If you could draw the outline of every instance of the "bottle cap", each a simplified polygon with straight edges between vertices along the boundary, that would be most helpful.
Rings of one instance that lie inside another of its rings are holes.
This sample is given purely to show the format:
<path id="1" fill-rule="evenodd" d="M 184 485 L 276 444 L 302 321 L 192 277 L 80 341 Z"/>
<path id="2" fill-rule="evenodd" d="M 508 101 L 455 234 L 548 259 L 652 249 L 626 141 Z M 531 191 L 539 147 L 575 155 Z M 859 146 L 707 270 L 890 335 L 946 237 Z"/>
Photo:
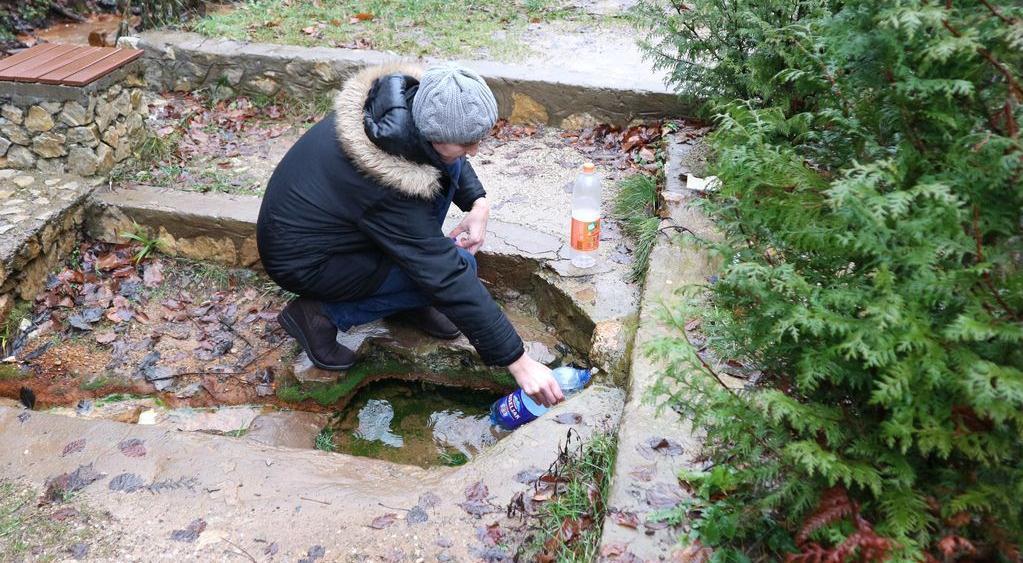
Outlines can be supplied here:
<path id="1" fill-rule="evenodd" d="M 592 162 L 588 162 L 583 164 L 582 169 L 583 173 L 587 174 L 591 174 L 595 172 L 595 166 Z"/>

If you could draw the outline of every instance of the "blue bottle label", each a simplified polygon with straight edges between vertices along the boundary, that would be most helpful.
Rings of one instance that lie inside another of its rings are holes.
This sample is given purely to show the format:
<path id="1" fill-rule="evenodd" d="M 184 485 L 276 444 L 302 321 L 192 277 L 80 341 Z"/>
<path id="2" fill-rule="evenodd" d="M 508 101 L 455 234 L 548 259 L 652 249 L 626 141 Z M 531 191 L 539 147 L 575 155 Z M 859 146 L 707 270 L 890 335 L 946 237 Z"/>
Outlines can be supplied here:
<path id="1" fill-rule="evenodd" d="M 536 419 L 537 415 L 531 412 L 524 404 L 521 397 L 522 390 L 517 390 L 499 401 L 497 414 L 499 419 L 499 424 L 507 429 L 511 429 Z"/>

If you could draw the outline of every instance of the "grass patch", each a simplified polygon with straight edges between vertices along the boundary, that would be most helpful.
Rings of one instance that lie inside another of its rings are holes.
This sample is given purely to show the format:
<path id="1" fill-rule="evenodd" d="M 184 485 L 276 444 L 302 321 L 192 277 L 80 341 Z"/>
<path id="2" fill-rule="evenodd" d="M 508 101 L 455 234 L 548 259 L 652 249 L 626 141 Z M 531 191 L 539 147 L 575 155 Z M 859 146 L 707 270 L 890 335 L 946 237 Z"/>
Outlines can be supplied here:
<path id="1" fill-rule="evenodd" d="M 617 435 L 600 433 L 593 436 L 574 451 L 570 451 L 567 445 L 552 472 L 566 482 L 564 491 L 543 504 L 531 517 L 531 527 L 535 530 L 520 546 L 515 560 L 529 561 L 542 560 L 564 562 L 589 562 L 598 560 L 599 543 L 605 514 L 607 510 L 606 501 L 611 483 L 612 473 L 617 451 Z M 569 539 L 565 540 L 565 529 L 572 529 Z"/>
<path id="2" fill-rule="evenodd" d="M 208 15 L 191 24 L 192 30 L 211 37 L 306 46 L 361 47 L 419 56 L 467 56 L 484 49 L 491 57 L 507 59 L 525 54 L 529 49 L 517 37 L 531 21 L 550 21 L 577 14 L 574 10 L 564 8 L 555 0 L 472 0 L 465 2 L 451 2 L 447 0 L 371 0 L 327 2 L 288 2 L 284 0 L 250 0 L 225 11 Z"/>
<path id="3" fill-rule="evenodd" d="M 93 391 L 98 390 L 112 383 L 111 379 L 104 374 L 87 380 L 83 380 L 80 385 L 80 388 L 85 391 Z"/>
<path id="4" fill-rule="evenodd" d="M 18 379 L 26 376 L 27 374 L 22 373 L 18 366 L 13 364 L 0 364 L 0 380 L 7 380 Z"/>
<path id="5" fill-rule="evenodd" d="M 6 356 L 8 352 L 8 348 L 17 337 L 19 332 L 19 328 L 23 320 L 29 318 L 31 314 L 32 303 L 28 301 L 18 300 L 7 316 L 0 325 L 0 355 Z"/>
<path id="6" fill-rule="evenodd" d="M 630 280 L 641 283 L 645 278 L 650 256 L 660 224 L 660 219 L 656 216 L 657 184 L 655 178 L 642 174 L 636 174 L 620 181 L 618 191 L 614 201 L 614 217 L 622 222 L 624 233 L 636 243 L 634 258 L 635 257 L 630 274 Z"/>
<path id="7" fill-rule="evenodd" d="M 319 450 L 330 452 L 335 452 L 337 449 L 334 440 L 335 431 L 330 426 L 326 426 L 320 431 L 315 440 L 315 448 Z"/>
<path id="8" fill-rule="evenodd" d="M 96 514 L 77 505 L 77 514 L 69 518 L 56 520 L 50 516 L 60 507 L 51 505 L 37 506 L 38 493 L 31 488 L 6 480 L 0 480 L 0 561 L 51 561 L 67 559 L 70 545 L 83 542 L 89 545 L 88 559 L 103 558 L 107 549 L 93 541 L 99 528 Z"/>
<path id="9" fill-rule="evenodd" d="M 439 457 L 442 465 L 452 467 L 465 465 L 469 460 L 465 453 L 459 452 L 441 452 Z"/>

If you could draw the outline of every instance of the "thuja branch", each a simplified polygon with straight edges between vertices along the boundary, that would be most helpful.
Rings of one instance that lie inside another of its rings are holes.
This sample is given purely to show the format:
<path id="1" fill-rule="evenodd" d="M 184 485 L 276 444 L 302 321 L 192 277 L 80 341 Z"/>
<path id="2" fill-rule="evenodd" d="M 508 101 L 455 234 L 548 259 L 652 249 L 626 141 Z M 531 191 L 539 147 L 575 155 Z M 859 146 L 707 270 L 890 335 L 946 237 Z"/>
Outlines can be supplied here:
<path id="1" fill-rule="evenodd" d="M 981 275 L 985 285 L 1010 319 L 1021 320 L 1021 315 L 1013 310 L 1004 300 L 991 280 L 990 271 L 986 271 Z M 972 228 L 976 246 L 977 260 L 978 264 L 984 262 L 984 258 L 982 240 L 979 225 L 979 206 L 973 205 L 973 213 Z"/>
<path id="2" fill-rule="evenodd" d="M 978 46 L 977 51 L 997 70 L 1004 76 L 1008 84 L 1010 94 L 1018 100 L 1023 101 L 1023 89 L 1008 68 L 995 58 L 993 54 L 988 49 Z M 957 38 L 962 38 L 961 33 L 947 20 L 943 20 L 942 25 Z"/>

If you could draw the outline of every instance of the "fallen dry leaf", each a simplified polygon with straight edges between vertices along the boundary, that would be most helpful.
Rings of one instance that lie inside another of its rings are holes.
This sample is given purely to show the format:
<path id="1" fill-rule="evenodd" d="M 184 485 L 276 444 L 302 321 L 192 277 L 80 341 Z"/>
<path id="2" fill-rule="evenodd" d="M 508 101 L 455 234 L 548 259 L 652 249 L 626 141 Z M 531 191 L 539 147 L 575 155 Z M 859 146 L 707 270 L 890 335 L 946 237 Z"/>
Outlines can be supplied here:
<path id="1" fill-rule="evenodd" d="M 396 521 L 397 517 L 396 513 L 388 513 L 383 515 L 376 517 L 368 526 L 374 529 L 383 529 L 388 527 Z"/>
<path id="2" fill-rule="evenodd" d="M 163 276 L 163 263 L 160 261 L 154 261 L 146 266 L 143 275 L 143 281 L 146 288 L 154 288 L 160 285 L 164 281 Z"/>
<path id="3" fill-rule="evenodd" d="M 561 424 L 572 425 L 581 423 L 583 419 L 582 415 L 578 413 L 563 413 L 554 417 L 555 422 Z"/>
<path id="4" fill-rule="evenodd" d="M 618 525 L 633 529 L 637 529 L 640 523 L 639 517 L 635 512 L 627 511 L 615 511 L 610 514 L 612 518 Z"/>

